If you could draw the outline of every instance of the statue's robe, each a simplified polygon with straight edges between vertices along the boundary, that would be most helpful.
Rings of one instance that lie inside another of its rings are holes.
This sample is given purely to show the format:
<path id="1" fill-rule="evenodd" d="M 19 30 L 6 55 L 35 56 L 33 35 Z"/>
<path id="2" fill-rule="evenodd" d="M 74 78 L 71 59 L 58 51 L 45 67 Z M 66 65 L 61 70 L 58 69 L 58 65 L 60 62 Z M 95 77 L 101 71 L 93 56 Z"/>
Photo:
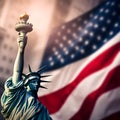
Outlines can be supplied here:
<path id="1" fill-rule="evenodd" d="M 1 111 L 3 115 L 6 120 L 51 120 L 51 119 L 47 110 L 45 106 L 40 103 L 37 98 L 35 98 L 28 93 L 30 92 L 27 92 L 25 88 L 22 79 L 17 85 L 13 85 L 12 81 L 12 77 L 8 79 L 5 83 L 5 90 L 1 98 L 2 111 Z"/>

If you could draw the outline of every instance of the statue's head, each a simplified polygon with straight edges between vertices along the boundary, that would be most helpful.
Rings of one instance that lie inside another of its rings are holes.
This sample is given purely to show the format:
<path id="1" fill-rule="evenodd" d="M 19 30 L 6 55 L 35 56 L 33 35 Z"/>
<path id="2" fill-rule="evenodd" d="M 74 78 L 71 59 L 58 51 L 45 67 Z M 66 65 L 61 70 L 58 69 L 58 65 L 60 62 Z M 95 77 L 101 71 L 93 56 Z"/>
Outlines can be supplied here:
<path id="1" fill-rule="evenodd" d="M 32 72 L 31 68 L 30 67 L 29 65 L 29 72 L 26 76 L 24 73 L 24 78 L 25 76 L 24 81 L 24 85 L 28 91 L 30 91 L 37 92 L 39 88 L 39 87 L 44 88 L 46 88 L 40 85 L 42 81 L 43 82 L 49 82 L 47 81 L 41 80 L 41 78 L 46 77 L 47 77 L 47 75 L 45 76 L 41 76 L 41 71 L 40 73 L 41 69 L 40 70 L 36 72 Z"/>

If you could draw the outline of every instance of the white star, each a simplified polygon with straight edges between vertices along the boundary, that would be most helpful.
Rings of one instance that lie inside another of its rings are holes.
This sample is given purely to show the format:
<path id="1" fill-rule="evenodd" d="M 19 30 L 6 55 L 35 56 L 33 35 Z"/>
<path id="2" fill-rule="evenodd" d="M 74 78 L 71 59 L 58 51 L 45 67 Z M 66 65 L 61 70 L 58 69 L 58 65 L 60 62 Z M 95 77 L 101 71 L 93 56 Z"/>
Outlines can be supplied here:
<path id="1" fill-rule="evenodd" d="M 53 60 L 51 63 L 50 61 L 50 66 L 53 66 L 54 64 Z"/>
<path id="2" fill-rule="evenodd" d="M 53 47 L 52 50 L 55 51 L 57 50 L 56 47 Z"/>
<path id="3" fill-rule="evenodd" d="M 106 5 L 109 5 L 110 3 L 111 2 L 107 2 Z"/>
<path id="4" fill-rule="evenodd" d="M 63 48 L 63 44 L 61 43 L 58 45 L 62 48 Z"/>
<path id="5" fill-rule="evenodd" d="M 98 46 L 94 45 L 92 47 L 94 50 L 98 48 L 96 47 Z"/>
<path id="6" fill-rule="evenodd" d="M 94 16 L 94 19 L 97 19 L 98 17 L 98 15 Z"/>
<path id="7" fill-rule="evenodd" d="M 68 37 L 64 36 L 62 37 L 64 41 L 68 39 L 66 38 Z"/>
<path id="8" fill-rule="evenodd" d="M 111 22 L 110 18 L 109 20 L 108 18 L 107 23 L 110 24 Z"/>
<path id="9" fill-rule="evenodd" d="M 109 9 L 107 9 L 106 8 L 105 13 L 109 13 Z"/>
<path id="10" fill-rule="evenodd" d="M 70 57 L 73 59 L 75 56 L 75 54 L 72 54 Z"/>
<path id="11" fill-rule="evenodd" d="M 102 8 L 101 7 L 100 12 L 103 12 L 104 10 L 104 8 Z"/>
<path id="12" fill-rule="evenodd" d="M 115 4 L 115 2 L 112 2 L 111 5 L 114 6 Z"/>
<path id="13" fill-rule="evenodd" d="M 69 50 L 65 47 L 63 49 L 64 52 Z"/>
<path id="14" fill-rule="evenodd" d="M 98 26 L 100 25 L 96 24 L 95 23 L 94 28 L 98 28 Z"/>
<path id="15" fill-rule="evenodd" d="M 48 60 L 51 61 L 54 59 L 51 57 L 49 57 Z"/>
<path id="16" fill-rule="evenodd" d="M 77 38 L 77 34 L 75 33 L 73 33 L 73 37 L 76 38 Z"/>
<path id="17" fill-rule="evenodd" d="M 83 55 L 85 52 L 85 50 L 84 49 L 80 49 L 80 51 Z"/>
<path id="18" fill-rule="evenodd" d="M 64 25 L 60 28 L 65 29 L 67 27 Z"/>
<path id="19" fill-rule="evenodd" d="M 78 30 L 81 31 L 82 29 L 81 25 L 80 27 L 79 25 Z"/>
<path id="20" fill-rule="evenodd" d="M 107 39 L 106 39 L 102 42 L 106 43 L 107 41 Z"/>
<path id="21" fill-rule="evenodd" d="M 63 50 L 66 56 L 67 54 L 68 56 L 69 52 L 67 48 L 65 48 L 63 49 Z"/>
<path id="22" fill-rule="evenodd" d="M 62 58 L 60 58 L 60 62 L 63 63 L 64 63 L 64 59 Z"/>
<path id="23" fill-rule="evenodd" d="M 54 54 L 57 55 L 58 55 L 58 51 L 54 51 Z"/>
<path id="24" fill-rule="evenodd" d="M 115 32 L 111 31 L 110 30 L 109 35 L 113 35 L 114 33 Z"/>
<path id="25" fill-rule="evenodd" d="M 86 20 L 85 19 L 84 24 L 87 24 L 89 22 Z"/>
<path id="26" fill-rule="evenodd" d="M 72 40 L 68 40 L 68 44 L 71 44 L 72 42 Z"/>
<path id="27" fill-rule="evenodd" d="M 79 50 L 79 46 L 75 46 L 75 50 L 79 51 L 77 50 Z"/>
<path id="28" fill-rule="evenodd" d="M 118 27 L 119 25 L 119 23 L 115 23 L 114 26 L 114 27 Z"/>
<path id="29" fill-rule="evenodd" d="M 93 26 L 93 23 L 91 22 L 87 25 L 89 26 Z"/>
<path id="30" fill-rule="evenodd" d="M 77 25 L 78 24 L 74 23 L 73 22 L 72 27 L 76 27 Z"/>
<path id="31" fill-rule="evenodd" d="M 87 46 L 89 44 L 89 40 L 86 40 L 84 44 Z"/>
<path id="32" fill-rule="evenodd" d="M 73 42 L 71 41 L 73 40 L 68 40 L 68 43 L 71 47 L 74 46 Z"/>
<path id="33" fill-rule="evenodd" d="M 83 40 L 83 38 L 81 37 L 77 40 L 80 42 L 84 41 Z"/>
<path id="34" fill-rule="evenodd" d="M 71 33 L 71 29 L 67 29 L 67 33 Z"/>
<path id="35" fill-rule="evenodd" d="M 117 14 L 115 11 L 111 14 L 114 16 Z"/>
<path id="36" fill-rule="evenodd" d="M 69 53 L 68 49 L 67 51 L 66 49 L 65 54 L 68 55 Z"/>
<path id="37" fill-rule="evenodd" d="M 91 12 L 90 17 L 93 17 L 93 14 Z"/>
<path id="38" fill-rule="evenodd" d="M 59 60 L 61 58 L 61 54 L 58 54 L 57 57 Z"/>
<path id="39" fill-rule="evenodd" d="M 104 19 L 103 15 L 101 18 L 100 16 L 100 21 L 103 21 Z"/>
<path id="40" fill-rule="evenodd" d="M 89 33 L 92 38 L 94 35 L 94 34 L 95 33 L 91 32 Z"/>
<path id="41" fill-rule="evenodd" d="M 97 39 L 98 41 L 101 40 L 101 36 L 97 36 Z"/>
<path id="42" fill-rule="evenodd" d="M 72 48 L 74 45 L 73 41 L 70 45 Z"/>
<path id="43" fill-rule="evenodd" d="M 84 30 L 84 34 L 88 34 L 88 30 Z"/>
<path id="44" fill-rule="evenodd" d="M 101 30 L 104 32 L 106 31 L 106 28 L 104 27 L 103 26 Z"/>

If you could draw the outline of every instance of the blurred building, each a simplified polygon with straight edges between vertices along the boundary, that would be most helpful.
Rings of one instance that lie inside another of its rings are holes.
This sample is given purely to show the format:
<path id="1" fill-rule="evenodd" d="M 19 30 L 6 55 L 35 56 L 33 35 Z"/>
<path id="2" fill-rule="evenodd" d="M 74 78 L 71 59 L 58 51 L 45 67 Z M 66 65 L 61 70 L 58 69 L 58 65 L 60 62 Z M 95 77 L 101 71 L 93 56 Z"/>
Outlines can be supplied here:
<path id="1" fill-rule="evenodd" d="M 18 19 L 18 15 L 23 12 L 23 9 L 29 7 L 28 1 L 30 0 L 24 1 L 26 0 L 14 0 L 14 2 L 9 0 L 4 0 L 4 1 L 2 0 L 1 4 L 0 5 L 2 6 L 1 9 L 2 12 L 0 14 L 0 24 L 1 28 L 0 31 L 2 32 L 0 37 L 0 39 L 2 39 L 0 47 L 0 76 L 1 80 L 4 80 L 8 78 L 12 73 L 13 66 L 17 50 L 17 42 L 16 44 L 17 32 L 15 30 L 15 23 L 16 23 Z M 4 33 L 1 31 L 3 31 L 2 28 L 3 30 L 4 28 Z M 21 3 L 21 7 L 20 5 Z"/>

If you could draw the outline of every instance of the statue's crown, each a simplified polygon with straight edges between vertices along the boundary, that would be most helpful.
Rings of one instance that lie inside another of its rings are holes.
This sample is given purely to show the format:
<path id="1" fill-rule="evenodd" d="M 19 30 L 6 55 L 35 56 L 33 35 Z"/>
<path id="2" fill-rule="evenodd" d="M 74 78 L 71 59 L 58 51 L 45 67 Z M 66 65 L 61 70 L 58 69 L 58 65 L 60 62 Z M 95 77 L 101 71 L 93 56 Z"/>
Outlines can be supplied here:
<path id="1" fill-rule="evenodd" d="M 24 80 L 24 85 L 27 86 L 31 81 L 32 80 L 34 79 L 39 80 L 40 84 L 42 82 L 51 82 L 49 81 L 41 80 L 41 78 L 47 77 L 51 75 L 41 75 L 41 71 L 45 68 L 43 67 L 39 70 L 36 72 L 32 72 L 32 70 L 29 64 L 29 73 L 27 74 L 22 74 L 24 77 L 23 82 Z M 40 85 L 41 88 L 47 88 L 45 87 Z"/>

